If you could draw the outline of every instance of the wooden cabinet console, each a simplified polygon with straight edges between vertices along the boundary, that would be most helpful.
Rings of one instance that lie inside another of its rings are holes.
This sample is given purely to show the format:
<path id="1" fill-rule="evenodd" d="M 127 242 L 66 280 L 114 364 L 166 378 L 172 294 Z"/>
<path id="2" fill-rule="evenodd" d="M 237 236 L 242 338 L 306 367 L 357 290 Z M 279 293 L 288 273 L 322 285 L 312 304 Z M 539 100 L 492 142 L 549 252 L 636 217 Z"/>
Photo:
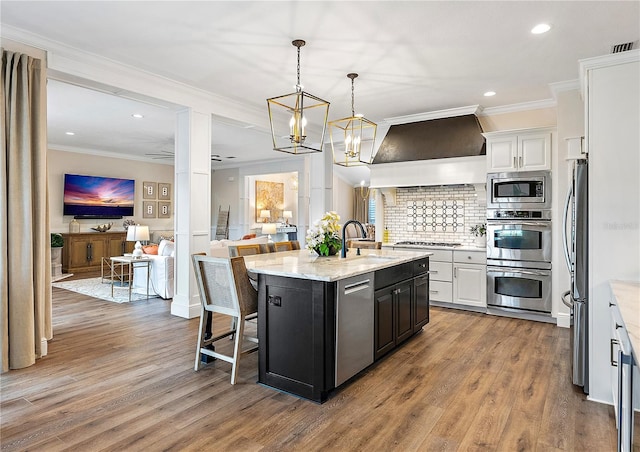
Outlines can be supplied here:
<path id="1" fill-rule="evenodd" d="M 62 234 L 64 240 L 62 269 L 66 273 L 79 273 L 101 269 L 101 261 L 103 257 L 121 256 L 127 253 L 131 253 L 133 249 L 134 243 L 126 241 L 126 231 L 119 232 L 71 233 Z"/>

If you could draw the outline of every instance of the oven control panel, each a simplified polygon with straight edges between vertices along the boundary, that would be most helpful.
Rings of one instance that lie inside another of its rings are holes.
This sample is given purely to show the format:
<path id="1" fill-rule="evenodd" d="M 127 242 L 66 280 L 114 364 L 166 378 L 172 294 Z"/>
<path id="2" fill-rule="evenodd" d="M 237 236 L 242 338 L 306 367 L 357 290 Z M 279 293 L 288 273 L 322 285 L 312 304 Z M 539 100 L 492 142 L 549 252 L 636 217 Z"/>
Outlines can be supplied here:
<path id="1" fill-rule="evenodd" d="M 487 211 L 488 219 L 502 219 L 506 220 L 513 219 L 521 219 L 544 220 L 551 220 L 551 210 L 494 210 L 492 209 Z"/>

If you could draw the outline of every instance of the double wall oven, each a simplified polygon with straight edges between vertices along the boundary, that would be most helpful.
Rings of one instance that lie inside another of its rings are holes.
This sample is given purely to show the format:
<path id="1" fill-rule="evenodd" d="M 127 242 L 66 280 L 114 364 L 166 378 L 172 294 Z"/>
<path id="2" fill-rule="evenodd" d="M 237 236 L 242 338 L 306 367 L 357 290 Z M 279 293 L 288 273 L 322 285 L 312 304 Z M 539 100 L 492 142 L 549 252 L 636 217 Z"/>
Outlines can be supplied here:
<path id="1" fill-rule="evenodd" d="M 551 250 L 552 231 L 550 201 L 550 173 L 546 171 L 519 173 L 497 173 L 488 175 L 488 188 L 491 192 L 487 213 L 487 303 L 490 308 L 512 311 L 546 315 L 551 315 Z"/>

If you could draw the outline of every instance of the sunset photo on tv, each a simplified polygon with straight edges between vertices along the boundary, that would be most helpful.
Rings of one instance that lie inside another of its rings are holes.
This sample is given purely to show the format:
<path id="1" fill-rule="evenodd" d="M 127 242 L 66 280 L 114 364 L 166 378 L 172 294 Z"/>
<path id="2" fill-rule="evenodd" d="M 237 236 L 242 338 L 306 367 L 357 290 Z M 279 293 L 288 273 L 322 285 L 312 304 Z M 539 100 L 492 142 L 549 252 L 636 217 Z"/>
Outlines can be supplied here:
<path id="1" fill-rule="evenodd" d="M 90 216 L 132 216 L 134 208 L 135 180 L 92 176 L 65 174 L 63 203 L 64 202 L 63 215 Z"/>

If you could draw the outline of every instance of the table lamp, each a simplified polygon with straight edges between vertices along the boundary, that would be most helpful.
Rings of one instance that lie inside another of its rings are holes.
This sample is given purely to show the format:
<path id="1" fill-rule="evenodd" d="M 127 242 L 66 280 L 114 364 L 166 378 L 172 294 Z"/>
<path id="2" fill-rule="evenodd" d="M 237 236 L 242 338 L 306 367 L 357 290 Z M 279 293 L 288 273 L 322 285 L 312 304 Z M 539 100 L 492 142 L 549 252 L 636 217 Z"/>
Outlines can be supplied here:
<path id="1" fill-rule="evenodd" d="M 137 224 L 139 225 L 132 225 L 128 227 L 126 241 L 135 241 L 136 243 L 133 251 L 132 256 L 137 259 L 143 256 L 142 246 L 140 242 L 142 240 L 147 241 L 150 239 L 149 230 L 148 226 L 144 226 Z"/>
<path id="2" fill-rule="evenodd" d="M 285 211 L 287 210 L 283 211 L 283 217 L 285 220 L 286 225 L 289 225 L 289 219 L 293 218 L 292 217 L 292 211 Z"/>
<path id="3" fill-rule="evenodd" d="M 268 242 L 272 242 L 271 234 L 276 234 L 277 232 L 277 227 L 275 223 L 265 223 L 262 227 L 262 234 L 264 234 L 268 235 Z"/>
<path id="4" fill-rule="evenodd" d="M 271 216 L 270 210 L 261 210 L 260 213 L 260 217 L 264 223 L 267 223 Z"/>

